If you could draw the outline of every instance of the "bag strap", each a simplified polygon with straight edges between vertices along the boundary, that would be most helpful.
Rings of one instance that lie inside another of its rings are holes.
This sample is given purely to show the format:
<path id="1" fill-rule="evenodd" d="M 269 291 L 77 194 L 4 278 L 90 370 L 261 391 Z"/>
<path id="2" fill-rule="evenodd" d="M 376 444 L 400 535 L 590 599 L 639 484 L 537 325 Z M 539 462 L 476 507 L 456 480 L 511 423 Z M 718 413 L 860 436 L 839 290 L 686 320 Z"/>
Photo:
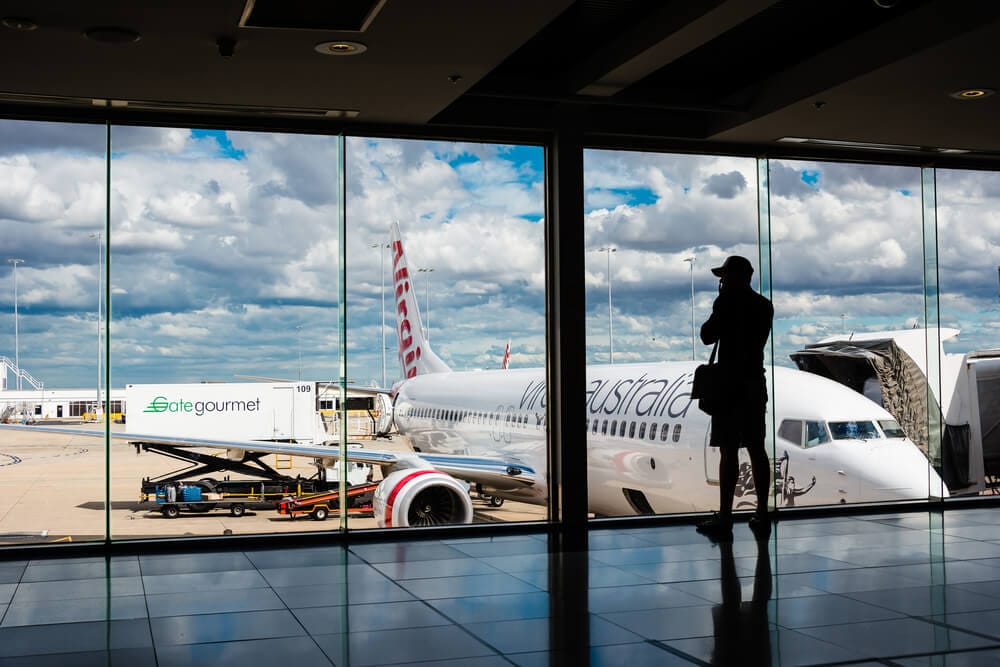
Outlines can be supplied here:
<path id="1" fill-rule="evenodd" d="M 719 342 L 717 340 L 713 347 L 708 364 L 711 365 L 715 362 L 716 354 Z"/>

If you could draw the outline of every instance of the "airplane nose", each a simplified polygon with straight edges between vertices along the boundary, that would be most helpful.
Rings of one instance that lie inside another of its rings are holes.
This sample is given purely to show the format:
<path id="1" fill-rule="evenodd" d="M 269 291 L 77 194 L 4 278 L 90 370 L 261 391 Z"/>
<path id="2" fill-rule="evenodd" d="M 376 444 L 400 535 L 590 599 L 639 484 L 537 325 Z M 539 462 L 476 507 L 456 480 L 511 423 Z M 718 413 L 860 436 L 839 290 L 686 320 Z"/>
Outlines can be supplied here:
<path id="1" fill-rule="evenodd" d="M 948 497 L 948 491 L 942 480 L 919 449 L 909 440 L 900 442 L 872 444 L 869 440 L 865 445 L 871 447 L 870 455 L 867 459 L 868 477 L 871 492 L 879 499 L 926 499 L 930 497 Z"/>

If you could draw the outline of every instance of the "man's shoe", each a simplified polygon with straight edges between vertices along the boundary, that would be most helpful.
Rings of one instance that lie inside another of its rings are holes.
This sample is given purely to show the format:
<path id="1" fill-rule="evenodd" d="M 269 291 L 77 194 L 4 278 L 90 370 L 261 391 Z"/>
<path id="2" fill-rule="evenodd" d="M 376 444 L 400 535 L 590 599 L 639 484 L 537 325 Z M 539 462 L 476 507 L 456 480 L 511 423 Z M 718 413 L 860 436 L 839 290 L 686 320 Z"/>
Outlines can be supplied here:
<path id="1" fill-rule="evenodd" d="M 749 526 L 754 535 L 758 538 L 764 538 L 769 536 L 771 532 L 771 523 L 767 515 L 763 515 L 753 514 L 749 521 Z"/>
<path id="2" fill-rule="evenodd" d="M 697 524 L 696 531 L 715 541 L 733 541 L 732 522 L 732 518 L 723 516 L 718 513 L 714 513 L 711 517 Z"/>

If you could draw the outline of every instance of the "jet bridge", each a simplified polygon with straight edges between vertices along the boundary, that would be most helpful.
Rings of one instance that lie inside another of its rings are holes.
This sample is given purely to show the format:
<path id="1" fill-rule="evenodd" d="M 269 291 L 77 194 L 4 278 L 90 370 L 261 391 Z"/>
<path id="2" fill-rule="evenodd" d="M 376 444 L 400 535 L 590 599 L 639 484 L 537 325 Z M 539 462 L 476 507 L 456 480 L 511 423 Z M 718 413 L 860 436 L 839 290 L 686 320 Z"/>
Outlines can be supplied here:
<path id="1" fill-rule="evenodd" d="M 881 405 L 896 418 L 907 435 L 924 453 L 947 485 L 951 494 L 976 493 L 988 489 L 997 494 L 1000 481 L 1000 351 L 982 351 L 963 355 L 941 354 L 941 387 L 928 387 L 925 371 L 926 363 L 925 329 L 853 335 L 847 340 L 828 339 L 789 355 L 800 369 L 829 378 L 862 393 Z M 941 340 L 958 335 L 958 330 L 941 329 Z M 936 441 L 935 433 L 941 433 L 940 445 Z"/>

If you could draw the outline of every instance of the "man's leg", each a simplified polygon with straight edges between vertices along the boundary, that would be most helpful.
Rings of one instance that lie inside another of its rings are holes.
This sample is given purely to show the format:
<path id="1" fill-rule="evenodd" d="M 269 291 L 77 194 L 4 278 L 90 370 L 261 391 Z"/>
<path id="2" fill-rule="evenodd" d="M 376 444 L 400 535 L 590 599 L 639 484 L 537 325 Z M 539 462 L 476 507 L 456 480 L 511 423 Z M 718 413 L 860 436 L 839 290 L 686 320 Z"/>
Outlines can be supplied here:
<path id="1" fill-rule="evenodd" d="M 720 483 L 720 504 L 719 515 L 731 521 L 732 508 L 739 471 L 739 452 L 737 448 L 720 447 L 720 457 L 719 477 Z"/>
<path id="2" fill-rule="evenodd" d="M 770 463 L 765 446 L 761 444 L 747 449 L 750 458 L 757 501 L 756 514 L 761 517 L 766 517 L 769 507 L 771 491 L 771 476 Z"/>

